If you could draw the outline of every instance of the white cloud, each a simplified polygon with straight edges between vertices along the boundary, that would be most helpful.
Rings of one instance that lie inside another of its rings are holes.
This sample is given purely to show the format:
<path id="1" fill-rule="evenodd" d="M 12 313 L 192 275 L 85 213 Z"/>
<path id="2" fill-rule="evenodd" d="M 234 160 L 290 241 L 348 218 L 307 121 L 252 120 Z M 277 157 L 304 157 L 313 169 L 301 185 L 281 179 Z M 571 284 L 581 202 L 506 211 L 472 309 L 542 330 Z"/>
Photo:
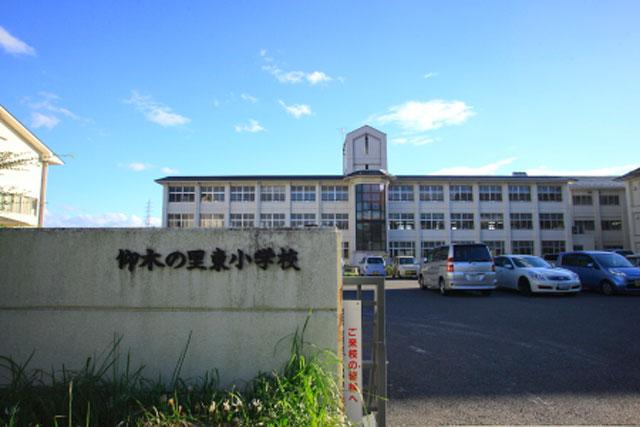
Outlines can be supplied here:
<path id="1" fill-rule="evenodd" d="M 213 104 L 214 108 L 218 108 L 221 105 L 219 100 L 218 99 L 214 99 Z"/>
<path id="2" fill-rule="evenodd" d="M 135 172 L 139 172 L 147 170 L 153 167 L 154 166 L 145 163 L 135 162 L 127 164 L 127 168 Z"/>
<path id="3" fill-rule="evenodd" d="M 239 133 L 244 132 L 255 133 L 263 131 L 266 129 L 262 126 L 260 124 L 257 120 L 252 119 L 251 118 L 247 124 L 238 124 L 234 126 L 235 131 Z"/>
<path id="4" fill-rule="evenodd" d="M 309 83 L 313 85 L 324 82 L 328 82 L 332 80 L 332 78 L 323 72 L 317 71 L 313 71 L 313 72 L 306 74 L 306 78 Z"/>
<path id="5" fill-rule="evenodd" d="M 445 168 L 429 173 L 431 175 L 495 175 L 501 168 L 514 162 L 517 158 L 513 157 L 512 158 L 508 158 L 484 165 L 475 167 L 464 166 L 460 166 Z"/>
<path id="6" fill-rule="evenodd" d="M 47 210 L 45 213 L 45 227 L 52 227 L 90 228 L 103 227 L 146 227 L 145 218 L 135 215 L 131 215 L 119 212 L 112 212 L 97 214 L 86 214 L 82 213 L 68 214 L 56 214 Z M 161 225 L 161 219 L 153 216 L 150 220 L 151 226 L 157 227 Z"/>
<path id="7" fill-rule="evenodd" d="M 312 112 L 310 106 L 303 104 L 295 104 L 289 105 L 285 104 L 282 100 L 277 101 L 285 110 L 289 114 L 298 119 L 303 116 L 310 115 Z"/>
<path id="8" fill-rule="evenodd" d="M 398 137 L 391 140 L 392 143 L 400 145 L 413 145 L 418 146 L 432 143 L 436 142 L 436 139 L 429 137 L 425 135 L 407 135 Z"/>
<path id="9" fill-rule="evenodd" d="M 136 90 L 132 90 L 130 98 L 125 100 L 124 102 L 135 106 L 137 110 L 143 113 L 148 121 L 165 127 L 182 125 L 190 122 L 190 119 L 177 113 L 173 112 L 171 108 L 155 101 L 149 96 L 139 94 Z"/>
<path id="10" fill-rule="evenodd" d="M 461 101 L 429 100 L 431 101 L 409 101 L 402 104 L 390 107 L 387 113 L 375 116 L 372 120 L 381 124 L 395 124 L 407 131 L 416 132 L 421 132 L 433 130 L 450 125 L 457 125 L 463 123 L 474 114 L 472 107 Z"/>
<path id="11" fill-rule="evenodd" d="M 297 70 L 288 71 L 283 69 L 276 65 L 273 58 L 269 56 L 266 49 L 260 49 L 260 55 L 265 63 L 262 67 L 262 69 L 270 74 L 274 77 L 281 83 L 286 83 L 297 84 L 305 81 L 311 85 L 329 82 L 334 79 L 322 71 L 314 71 L 308 72 Z"/>
<path id="12" fill-rule="evenodd" d="M 438 74 L 434 72 L 428 72 L 423 75 L 424 80 L 425 79 L 429 79 L 433 77 L 436 77 Z"/>
<path id="13" fill-rule="evenodd" d="M 249 94 L 244 93 L 239 96 L 245 101 L 256 104 L 254 103 L 258 102 L 258 98 L 255 97 Z"/>
<path id="14" fill-rule="evenodd" d="M 46 115 L 39 112 L 32 112 L 31 117 L 31 127 L 38 128 L 45 127 L 49 129 L 52 129 L 59 124 L 60 120 L 56 117 L 52 115 Z"/>
<path id="15" fill-rule="evenodd" d="M 162 173 L 169 174 L 177 174 L 179 171 L 176 169 L 169 167 L 162 167 L 161 170 Z"/>
<path id="16" fill-rule="evenodd" d="M 575 170 L 560 168 L 562 169 L 556 169 L 543 166 L 535 168 L 526 169 L 527 174 L 531 175 L 556 176 L 620 176 L 638 167 L 637 164 L 629 164 L 625 165 L 607 167 L 590 169 L 579 169 Z"/>
<path id="17" fill-rule="evenodd" d="M 4 28 L 0 25 L 0 46 L 8 53 L 16 55 L 36 55 L 35 49 L 23 41 L 17 38 L 12 35 Z"/>

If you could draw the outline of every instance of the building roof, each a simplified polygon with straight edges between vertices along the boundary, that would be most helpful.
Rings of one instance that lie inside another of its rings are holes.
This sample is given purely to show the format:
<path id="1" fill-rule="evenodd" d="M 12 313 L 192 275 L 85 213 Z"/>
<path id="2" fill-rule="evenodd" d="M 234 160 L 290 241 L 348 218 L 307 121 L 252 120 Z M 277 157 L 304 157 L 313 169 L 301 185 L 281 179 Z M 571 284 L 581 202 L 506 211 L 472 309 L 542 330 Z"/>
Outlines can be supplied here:
<path id="1" fill-rule="evenodd" d="M 329 180 L 344 180 L 344 175 L 230 175 L 228 176 L 170 176 L 154 180 L 158 183 L 173 182 L 204 182 L 227 181 L 280 181 Z"/>
<path id="2" fill-rule="evenodd" d="M 35 135 L 29 130 L 15 117 L 0 104 L 0 119 L 15 132 L 40 155 L 43 162 L 56 165 L 61 165 L 65 163 Z"/>
<path id="3" fill-rule="evenodd" d="M 407 181 L 414 180 L 445 181 L 471 181 L 494 182 L 502 182 L 506 181 L 513 182 L 537 182 L 541 181 L 550 182 L 567 182 L 573 180 L 573 177 L 553 176 L 541 176 L 519 175 L 395 175 L 395 179 Z"/>
<path id="4" fill-rule="evenodd" d="M 621 180 L 623 180 L 621 181 L 627 180 L 640 176 L 640 167 L 639 167 L 616 179 Z"/>
<path id="5" fill-rule="evenodd" d="M 603 189 L 620 190 L 624 190 L 625 187 L 623 183 L 617 180 L 616 176 L 579 176 L 575 177 L 575 181 L 571 182 L 571 187 L 579 189 Z"/>

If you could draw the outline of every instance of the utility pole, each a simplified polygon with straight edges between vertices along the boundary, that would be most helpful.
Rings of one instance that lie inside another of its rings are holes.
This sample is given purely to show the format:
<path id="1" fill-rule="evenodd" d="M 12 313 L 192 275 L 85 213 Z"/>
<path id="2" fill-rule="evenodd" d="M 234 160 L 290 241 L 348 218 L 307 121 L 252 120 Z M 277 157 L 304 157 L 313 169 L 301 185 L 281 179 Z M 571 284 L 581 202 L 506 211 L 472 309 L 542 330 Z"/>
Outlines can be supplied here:
<path id="1" fill-rule="evenodd" d="M 152 204 L 150 199 L 149 199 L 146 204 L 146 210 L 145 223 L 145 227 L 151 227 L 151 220 Z"/>

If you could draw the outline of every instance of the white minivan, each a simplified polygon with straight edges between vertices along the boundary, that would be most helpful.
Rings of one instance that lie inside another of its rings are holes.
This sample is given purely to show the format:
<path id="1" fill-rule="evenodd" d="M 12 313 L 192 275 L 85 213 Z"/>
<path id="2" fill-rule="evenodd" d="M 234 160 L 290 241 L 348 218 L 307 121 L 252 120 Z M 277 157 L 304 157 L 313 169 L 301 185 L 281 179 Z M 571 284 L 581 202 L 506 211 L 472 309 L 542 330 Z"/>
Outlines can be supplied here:
<path id="1" fill-rule="evenodd" d="M 422 289 L 438 289 L 442 295 L 446 295 L 452 291 L 479 291 L 484 295 L 490 295 L 496 287 L 496 276 L 494 262 L 489 249 L 485 244 L 470 243 L 472 244 L 452 244 L 435 248 L 431 253 L 427 263 L 423 265 L 418 279 Z"/>

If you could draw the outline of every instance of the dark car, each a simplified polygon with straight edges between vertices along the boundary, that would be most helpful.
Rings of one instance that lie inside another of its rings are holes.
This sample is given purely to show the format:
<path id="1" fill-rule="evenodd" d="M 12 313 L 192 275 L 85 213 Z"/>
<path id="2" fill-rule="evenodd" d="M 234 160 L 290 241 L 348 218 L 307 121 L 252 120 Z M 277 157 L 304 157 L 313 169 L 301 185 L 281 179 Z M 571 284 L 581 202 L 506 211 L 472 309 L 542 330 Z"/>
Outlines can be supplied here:
<path id="1" fill-rule="evenodd" d="M 560 254 L 557 264 L 557 266 L 573 271 L 579 276 L 583 289 L 599 290 L 606 295 L 611 295 L 618 292 L 640 292 L 640 268 L 634 266 L 624 257 L 614 252 L 594 251 L 575 251 Z"/>

